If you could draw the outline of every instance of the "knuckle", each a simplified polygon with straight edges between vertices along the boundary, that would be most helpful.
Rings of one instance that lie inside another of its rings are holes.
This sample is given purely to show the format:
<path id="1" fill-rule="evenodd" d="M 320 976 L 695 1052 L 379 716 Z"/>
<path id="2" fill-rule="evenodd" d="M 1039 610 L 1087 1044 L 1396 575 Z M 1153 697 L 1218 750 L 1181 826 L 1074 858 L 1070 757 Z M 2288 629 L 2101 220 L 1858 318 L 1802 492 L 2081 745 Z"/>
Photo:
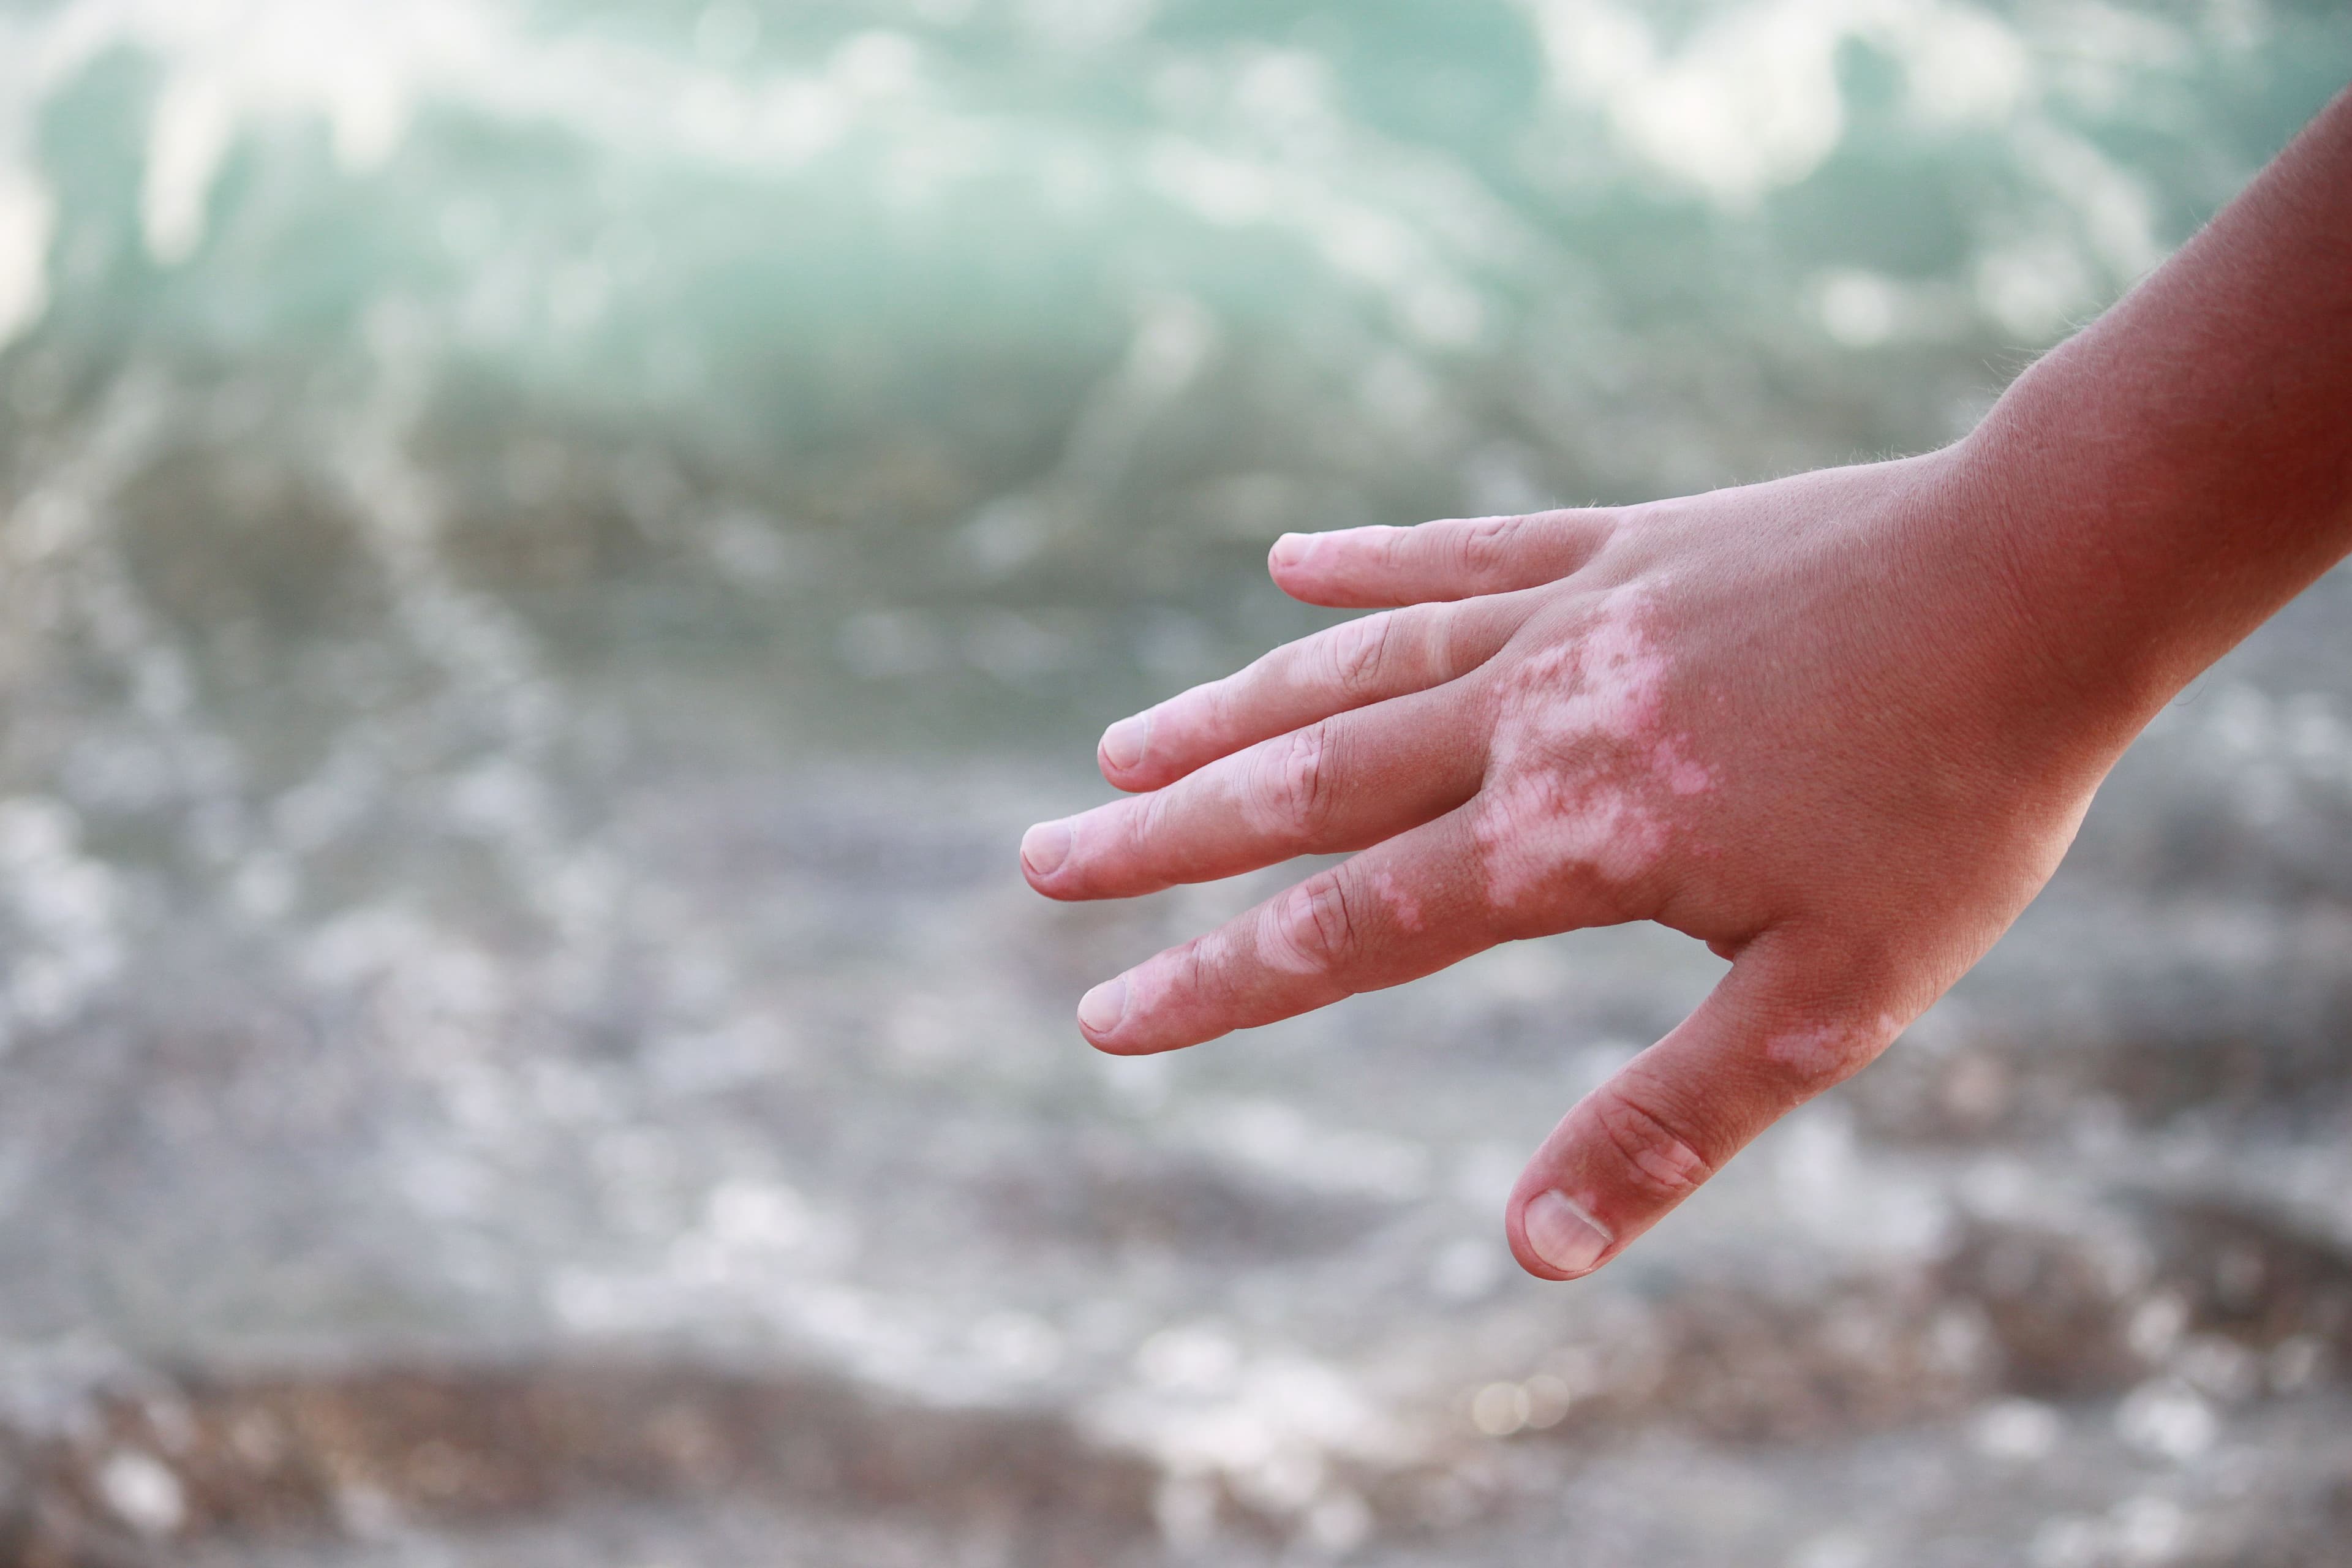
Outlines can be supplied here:
<path id="1" fill-rule="evenodd" d="M 1207 936 L 1198 936 L 1184 942 L 1169 956 L 1164 972 L 1164 982 L 1152 1000 L 1159 1005 L 1195 1006 L 1213 1002 L 1219 972 L 1213 945 Z"/>
<path id="2" fill-rule="evenodd" d="M 1313 725 L 1268 744 L 1260 754 L 1249 795 L 1259 828 L 1267 833 L 1293 838 L 1312 838 L 1327 821 L 1330 808 L 1327 759 L 1327 736 L 1322 725 Z"/>
<path id="3" fill-rule="evenodd" d="M 1523 520 L 1517 517 L 1498 517 L 1475 520 L 1462 531 L 1457 545 L 1461 565 L 1474 576 L 1484 576 L 1498 570 L 1506 564 L 1512 541 Z"/>
<path id="4" fill-rule="evenodd" d="M 1358 931 L 1345 885 L 1336 874 L 1327 872 L 1312 877 L 1270 905 L 1262 946 L 1269 962 L 1276 967 L 1296 973 L 1327 973 L 1344 967 L 1354 957 L 1358 948 Z"/>
<path id="5" fill-rule="evenodd" d="M 1214 966 L 1212 962 L 1211 942 L 1203 936 L 1188 940 L 1180 950 L 1180 971 L 1179 984 L 1184 994 L 1198 997 L 1206 994 L 1214 977 Z"/>
<path id="6" fill-rule="evenodd" d="M 1381 689 L 1396 618 L 1391 612 L 1359 618 L 1336 628 L 1330 644 L 1331 673 L 1337 686 L 1349 696 L 1361 697 Z"/>
<path id="7" fill-rule="evenodd" d="M 1419 531 L 1415 528 L 1392 527 L 1382 529 L 1378 536 L 1377 552 L 1381 568 L 1385 572 L 1395 572 L 1411 566 L 1420 540 Z"/>
<path id="8" fill-rule="evenodd" d="M 1138 858 L 1150 857 L 1167 840 L 1173 793 L 1169 787 L 1133 798 L 1127 805 L 1125 816 L 1127 850 Z"/>
<path id="9" fill-rule="evenodd" d="M 1619 1087 L 1601 1089 L 1593 1101 L 1593 1115 L 1599 1130 L 1619 1157 L 1625 1176 L 1647 1199 L 1666 1204 L 1679 1202 L 1713 1175 L 1715 1165 L 1700 1151 L 1698 1141 L 1677 1126 L 1674 1118 L 1639 1100 Z"/>
<path id="10" fill-rule="evenodd" d="M 1479 662 L 1472 651 L 1471 617 L 1450 605 L 1424 606 L 1411 616 L 1409 626 L 1391 633 L 1392 644 L 1412 648 L 1411 658 L 1419 672 L 1433 685 L 1452 680 Z"/>

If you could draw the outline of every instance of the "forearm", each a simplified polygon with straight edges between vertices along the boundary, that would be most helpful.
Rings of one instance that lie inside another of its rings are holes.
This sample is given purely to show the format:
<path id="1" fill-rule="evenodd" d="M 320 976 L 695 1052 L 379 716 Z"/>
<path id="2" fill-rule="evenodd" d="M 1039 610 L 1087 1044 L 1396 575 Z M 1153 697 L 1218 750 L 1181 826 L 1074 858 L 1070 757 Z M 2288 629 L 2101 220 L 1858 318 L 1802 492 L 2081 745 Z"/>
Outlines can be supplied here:
<path id="1" fill-rule="evenodd" d="M 1973 491 L 1991 555 L 2062 680 L 2095 704 L 2127 738 L 2163 701 L 2352 548 L 2352 92 L 2345 93 L 2206 228 L 2104 317 L 2026 372 L 1954 454 L 1958 483 Z"/>

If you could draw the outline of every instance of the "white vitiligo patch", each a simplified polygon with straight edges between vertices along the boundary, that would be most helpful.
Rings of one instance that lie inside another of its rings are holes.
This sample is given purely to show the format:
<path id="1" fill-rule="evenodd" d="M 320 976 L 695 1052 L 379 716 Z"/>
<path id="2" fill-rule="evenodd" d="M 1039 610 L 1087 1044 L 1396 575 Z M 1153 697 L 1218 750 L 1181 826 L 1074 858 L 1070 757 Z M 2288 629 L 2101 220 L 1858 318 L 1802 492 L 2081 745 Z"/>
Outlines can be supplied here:
<path id="1" fill-rule="evenodd" d="M 1339 955 L 1330 952 L 1330 940 L 1318 918 L 1317 895 L 1327 885 L 1323 879 L 1312 879 L 1271 900 L 1240 922 L 1215 930 L 1147 960 L 1129 973 L 1129 998 L 1126 1016 L 1129 1020 L 1155 1016 L 1171 1005 L 1202 1000 L 1177 995 L 1192 977 L 1207 974 L 1246 975 L 1254 966 L 1299 977 L 1323 974 Z M 1402 930 L 1418 933 L 1424 926 L 1421 902 L 1387 870 L 1375 873 L 1370 888 Z"/>
<path id="2" fill-rule="evenodd" d="M 1193 982 L 1202 975 L 1244 976 L 1256 965 L 1286 974 L 1305 976 L 1320 973 L 1328 964 L 1324 939 L 1316 919 L 1314 881 L 1309 880 L 1266 902 L 1253 914 L 1156 955 L 1129 972 L 1128 1021 L 1150 1018 L 1171 1021 L 1197 1009 L 1204 1000 Z"/>
<path id="3" fill-rule="evenodd" d="M 56 204 L 50 193 L 28 170 L 0 160 L 0 346 L 4 346 L 39 319 L 48 305 L 47 257 L 55 229 Z"/>
<path id="4" fill-rule="evenodd" d="M 1185 973 L 1220 966 L 1225 933 L 1220 931 L 1207 933 L 1176 948 L 1163 952 L 1136 966 L 1124 977 L 1129 987 L 1125 1011 L 1115 1033 L 1129 1035 L 1143 1021 L 1165 1026 L 1168 1011 Z"/>
<path id="5" fill-rule="evenodd" d="M 1668 825 L 1657 808 L 1660 795 L 1695 795 L 1713 786 L 1712 773 L 1687 756 L 1682 735 L 1662 732 L 1662 708 L 1670 663 L 1643 630 L 1647 594 L 1630 584 L 1604 597 L 1593 624 L 1579 638 L 1530 659 L 1515 670 L 1501 692 L 1489 781 L 1474 825 L 1494 900 L 1506 906 L 1520 902 L 1569 868 L 1583 868 L 1608 884 L 1622 884 L 1647 870 L 1665 847 Z"/>
<path id="6" fill-rule="evenodd" d="M 1856 1023 L 1832 1022 L 1811 1026 L 1775 1036 L 1764 1046 L 1765 1059 L 1788 1070 L 1804 1083 L 1826 1086 L 1838 1082 L 1874 1060 L 1904 1027 L 1904 1020 L 1891 1013 L 1883 1013 L 1874 1020 Z"/>
<path id="7" fill-rule="evenodd" d="M 1371 882 L 1372 889 L 1400 927 L 1408 933 L 1419 933 L 1424 927 L 1419 900 L 1400 884 L 1392 873 L 1384 869 L 1374 874 Z"/>
<path id="8" fill-rule="evenodd" d="M 1304 977 L 1324 973 L 1340 955 L 1330 949 L 1333 938 L 1318 917 L 1318 893 L 1328 894 L 1327 875 L 1305 881 L 1259 907 L 1255 914 L 1150 958 L 1129 973 L 1129 1019 L 1152 1016 L 1169 1005 L 1186 1000 L 1176 995 L 1192 977 L 1201 975 L 1245 976 L 1255 965 L 1280 973 Z M 1420 903 L 1383 871 L 1374 879 L 1373 890 L 1406 931 L 1421 930 Z"/>

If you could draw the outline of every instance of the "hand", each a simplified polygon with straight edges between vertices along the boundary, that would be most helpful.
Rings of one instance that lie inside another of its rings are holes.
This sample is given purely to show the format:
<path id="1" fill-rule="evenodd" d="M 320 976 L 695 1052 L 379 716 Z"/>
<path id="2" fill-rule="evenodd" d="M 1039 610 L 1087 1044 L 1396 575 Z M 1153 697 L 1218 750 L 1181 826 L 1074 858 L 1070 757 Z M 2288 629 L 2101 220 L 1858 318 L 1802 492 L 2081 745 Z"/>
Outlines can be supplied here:
<path id="1" fill-rule="evenodd" d="M 1609 1261 L 1780 1116 L 1862 1068 L 1983 953 L 2048 878 L 2133 723 L 2084 721 L 2085 698 L 2035 638 L 2050 607 L 2026 605 L 1984 520 L 2001 510 L 1956 449 L 1643 506 L 1284 537 L 1270 556 L 1275 580 L 1296 598 L 1333 607 L 1397 606 L 1277 649 L 1244 670 L 1111 726 L 1099 749 L 1104 777 L 1135 796 L 1028 832 L 1021 851 L 1031 884 L 1056 900 L 1118 898 L 1237 874 L 1304 854 L 1361 851 L 1245 914 L 1087 993 L 1078 1022 L 1099 1049 L 1136 1055 L 1185 1047 L 1426 974 L 1501 942 L 1646 919 L 1703 940 L 1734 966 L 1693 1016 L 1571 1110 L 1529 1163 L 1507 1208 L 1509 1243 L 1523 1267 L 1544 1279 L 1575 1278 Z"/>
<path id="2" fill-rule="evenodd" d="M 1506 1213 L 1512 1249 L 1532 1273 L 1568 1279 L 1606 1263 L 1782 1113 L 1861 1068 L 1980 956 L 2054 869 L 2104 773 L 2160 704 L 2352 548 L 2352 90 L 2345 91 L 2210 226 L 2098 321 L 2022 374 L 1966 441 L 1937 454 L 1633 508 L 1285 537 L 1271 562 L 1285 590 L 1322 605 L 1394 608 L 1277 650 L 1243 672 L 1112 726 L 1100 749 L 1105 777 L 1139 797 L 1030 830 L 1022 853 L 1032 884 L 1056 899 L 1117 898 L 1250 870 L 1300 854 L 1361 850 L 1351 860 L 1087 994 L 1078 1021 L 1097 1047 L 1124 1054 L 1172 1049 L 1420 976 L 1500 942 L 1645 918 L 1704 940 L 1733 967 L 1693 1016 L 1569 1112 L 1520 1177 Z"/>

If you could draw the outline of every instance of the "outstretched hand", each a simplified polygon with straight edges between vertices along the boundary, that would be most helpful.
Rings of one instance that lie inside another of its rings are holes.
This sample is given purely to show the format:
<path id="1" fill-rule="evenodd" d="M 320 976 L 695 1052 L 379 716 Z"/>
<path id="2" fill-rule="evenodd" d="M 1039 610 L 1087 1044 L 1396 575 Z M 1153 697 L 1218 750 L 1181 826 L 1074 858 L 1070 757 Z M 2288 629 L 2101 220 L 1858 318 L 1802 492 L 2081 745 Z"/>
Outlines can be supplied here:
<path id="1" fill-rule="evenodd" d="M 1099 748 L 1103 776 L 1133 796 L 1028 832 L 1021 854 L 1031 884 L 1056 900 L 1120 898 L 1234 875 L 1303 855 L 1360 851 L 1254 910 L 1088 992 L 1077 1015 L 1088 1040 L 1118 1055 L 1172 1050 L 1417 978 L 1503 942 L 1646 919 L 1702 940 L 1734 966 L 1693 1016 L 1569 1111 L 1520 1177 L 1506 1214 L 1512 1250 L 1538 1276 L 1573 1279 L 1609 1261 L 1780 1116 L 1865 1065 L 1986 950 L 2052 873 L 2115 751 L 2052 719 L 2064 679 L 2028 640 L 2032 622 L 1965 512 L 1975 501 L 1955 450 L 1636 507 L 1286 536 L 1270 555 L 1279 586 L 1313 605 L 1387 608 L 1296 643 L 1109 728 Z"/>
<path id="2" fill-rule="evenodd" d="M 1934 454 L 1642 506 L 1286 536 L 1271 553 L 1276 583 L 1310 604 L 1381 609 L 1112 726 L 1100 746 L 1104 776 L 1134 797 L 1029 831 L 1021 853 L 1032 884 L 1055 899 L 1118 898 L 1240 873 L 1308 853 L 1360 852 L 1253 910 L 1087 993 L 1078 1022 L 1097 1047 L 1124 1055 L 1177 1048 L 1429 973 L 1500 942 L 1648 919 L 1703 940 L 1733 966 L 1695 1014 L 1569 1111 L 1521 1175 L 1506 1215 L 1513 1251 L 1538 1276 L 1571 1279 L 1609 1261 L 1781 1114 L 1863 1067 L 1983 953 L 2055 868 L 2099 781 L 2146 721 L 2189 680 L 2352 549 L 2352 90 L 2345 91 L 2203 232 L 2085 331 L 2026 370 L 1967 439 Z"/>

